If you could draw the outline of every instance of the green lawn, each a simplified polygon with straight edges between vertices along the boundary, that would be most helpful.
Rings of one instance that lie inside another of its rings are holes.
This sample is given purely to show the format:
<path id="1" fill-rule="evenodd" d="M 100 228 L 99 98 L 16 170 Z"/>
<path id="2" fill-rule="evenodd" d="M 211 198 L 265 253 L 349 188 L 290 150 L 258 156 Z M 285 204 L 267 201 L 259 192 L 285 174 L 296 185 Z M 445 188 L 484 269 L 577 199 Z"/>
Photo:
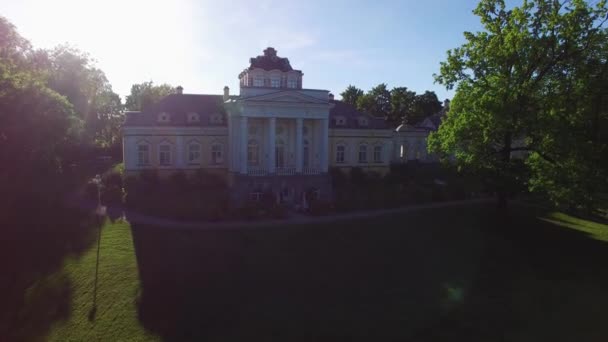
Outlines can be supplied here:
<path id="1" fill-rule="evenodd" d="M 11 263 L 14 277 L 20 280 L 3 290 L 3 296 L 14 300 L 0 315 L 0 334 L 11 340 L 91 341 L 96 340 L 201 340 L 210 341 L 241 340 L 288 341 L 337 340 L 496 341 L 608 341 L 607 313 L 608 301 L 608 226 L 560 214 L 513 208 L 509 216 L 498 216 L 490 204 L 424 211 L 356 221 L 345 221 L 323 226 L 296 226 L 237 231 L 183 231 L 107 221 L 102 228 L 96 313 L 91 316 L 97 248 L 95 228 L 61 229 L 63 239 L 47 237 L 46 241 L 25 244 L 29 251 L 14 249 L 24 260 Z M 43 249 L 44 261 L 31 256 Z M 15 239 L 15 244 L 30 241 Z"/>

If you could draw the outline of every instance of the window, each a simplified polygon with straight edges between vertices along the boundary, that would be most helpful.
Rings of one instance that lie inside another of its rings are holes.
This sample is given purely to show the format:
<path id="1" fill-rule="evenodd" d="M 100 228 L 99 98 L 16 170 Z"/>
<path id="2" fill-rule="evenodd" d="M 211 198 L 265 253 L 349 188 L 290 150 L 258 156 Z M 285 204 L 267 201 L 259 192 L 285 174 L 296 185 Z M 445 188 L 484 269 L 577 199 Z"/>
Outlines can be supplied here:
<path id="1" fill-rule="evenodd" d="M 215 124 L 222 124 L 223 122 L 223 118 L 222 114 L 216 113 L 215 113 L 211 115 L 209 119 L 210 123 Z"/>
<path id="2" fill-rule="evenodd" d="M 359 163 L 367 163 L 367 145 L 363 144 L 362 143 L 359 147 L 358 159 Z"/>
<path id="3" fill-rule="evenodd" d="M 170 121 L 170 117 L 168 113 L 163 112 L 158 115 L 158 122 L 168 122 Z"/>
<path id="4" fill-rule="evenodd" d="M 141 144 L 137 146 L 138 156 L 138 165 L 148 165 L 149 163 L 149 154 L 150 150 L 149 145 L 145 144 Z"/>
<path id="5" fill-rule="evenodd" d="M 281 168 L 285 166 L 285 148 L 284 144 L 282 140 L 277 140 L 275 146 L 275 167 L 280 168 Z"/>
<path id="6" fill-rule="evenodd" d="M 345 163 L 345 153 L 346 149 L 344 145 L 338 145 L 336 148 L 336 163 L 342 164 L 340 163 Z"/>
<path id="7" fill-rule="evenodd" d="M 261 200 L 263 196 L 263 195 L 262 191 L 254 191 L 249 194 L 249 196 L 250 200 L 256 202 L 262 201 Z"/>
<path id="8" fill-rule="evenodd" d="M 188 113 L 187 117 L 187 121 L 191 123 L 194 122 L 199 122 L 200 120 L 200 118 L 198 114 L 193 112 L 189 113 Z"/>
<path id="9" fill-rule="evenodd" d="M 255 166 L 259 165 L 259 147 L 258 143 L 254 140 L 250 140 L 248 143 L 247 156 L 248 165 L 251 166 Z"/>
<path id="10" fill-rule="evenodd" d="M 335 124 L 339 126 L 343 126 L 346 125 L 346 118 L 342 117 L 343 116 L 339 116 L 335 118 Z"/>
<path id="11" fill-rule="evenodd" d="M 293 89 L 297 88 L 297 80 L 294 78 L 289 78 L 287 84 L 288 88 L 295 88 Z"/>
<path id="12" fill-rule="evenodd" d="M 201 152 L 201 148 L 200 144 L 196 143 L 190 143 L 188 146 L 188 162 L 191 164 L 199 164 L 200 162 Z"/>
<path id="13" fill-rule="evenodd" d="M 309 131 L 309 127 L 308 126 L 304 126 L 304 124 L 302 128 L 303 132 L 303 135 L 306 136 L 307 136 Z"/>
<path id="14" fill-rule="evenodd" d="M 171 165 L 171 146 L 166 144 L 159 146 L 159 164 L 162 166 L 167 166 Z"/>
<path id="15" fill-rule="evenodd" d="M 310 162 L 309 151 L 309 144 L 308 140 L 304 140 L 303 143 L 303 167 L 309 167 Z"/>
<path id="16" fill-rule="evenodd" d="M 368 122 L 369 123 L 367 118 L 365 117 L 360 117 L 359 116 L 358 121 L 359 126 L 368 126 Z"/>
<path id="17" fill-rule="evenodd" d="M 382 150 L 383 150 L 381 145 L 375 145 L 374 148 L 373 153 L 374 163 L 382 163 Z"/>
<path id="18" fill-rule="evenodd" d="M 220 164 L 223 162 L 223 158 L 222 154 L 223 150 L 222 145 L 218 143 L 214 143 L 211 148 L 211 159 L 213 164 Z"/>
<path id="19" fill-rule="evenodd" d="M 280 86 L 281 81 L 280 78 L 276 78 L 274 77 L 272 78 L 271 79 L 271 87 L 275 88 L 279 88 Z"/>
<path id="20" fill-rule="evenodd" d="M 264 85 L 264 79 L 261 77 L 255 77 L 253 82 L 253 86 L 258 87 L 263 87 Z"/>
<path id="21" fill-rule="evenodd" d="M 400 158 L 405 161 L 407 161 L 408 157 L 408 145 L 406 144 L 401 144 L 400 147 Z"/>

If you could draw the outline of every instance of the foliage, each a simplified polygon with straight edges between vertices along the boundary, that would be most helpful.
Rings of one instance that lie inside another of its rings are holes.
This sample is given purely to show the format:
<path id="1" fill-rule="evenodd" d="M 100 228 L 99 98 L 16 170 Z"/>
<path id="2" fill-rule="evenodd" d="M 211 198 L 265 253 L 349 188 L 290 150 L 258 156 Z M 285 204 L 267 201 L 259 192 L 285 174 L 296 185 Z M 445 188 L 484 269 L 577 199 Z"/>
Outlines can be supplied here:
<path id="1" fill-rule="evenodd" d="M 407 118 L 407 120 L 410 124 L 414 124 L 418 123 L 428 116 L 438 113 L 442 108 L 441 103 L 433 91 L 426 91 L 421 94 L 417 94 L 406 87 L 396 87 L 389 90 L 385 83 L 376 86 L 366 93 L 362 90 L 350 84 L 341 95 L 344 102 L 355 106 L 361 111 L 366 112 L 375 116 L 385 118 L 390 124 L 395 125 L 401 122 L 403 118 Z"/>
<path id="2" fill-rule="evenodd" d="M 507 191 L 517 184 L 527 185 L 530 190 L 545 193 L 556 203 L 576 206 L 593 207 L 599 195 L 607 191 L 608 131 L 608 36 L 605 25 L 607 11 L 605 0 L 593 6 L 584 1 L 563 2 L 544 0 L 525 1 L 520 7 L 506 9 L 502 0 L 482 0 L 474 12 L 481 20 L 485 31 L 473 33 L 465 32 L 466 43 L 448 52 L 447 60 L 443 63 L 435 80 L 449 88 L 456 87 L 456 93 L 450 107 L 450 112 L 438 131 L 429 136 L 429 148 L 431 152 L 453 155 L 460 167 L 492 174 L 501 203 L 506 203 Z M 512 156 L 518 152 L 530 171 L 523 170 Z"/>
<path id="3" fill-rule="evenodd" d="M 341 93 L 340 94 L 343 102 L 344 102 L 351 105 L 356 106 L 357 104 L 358 99 L 364 94 L 363 90 L 360 89 L 352 85 L 350 85 Z"/>
<path id="4" fill-rule="evenodd" d="M 154 104 L 167 95 L 175 93 L 175 88 L 167 84 L 154 85 L 152 81 L 132 85 L 130 93 L 126 98 L 125 105 L 125 109 L 132 111 L 142 111 L 152 104 Z"/>
<path id="5" fill-rule="evenodd" d="M 382 118 L 386 118 L 389 116 L 391 109 L 391 93 L 388 89 L 386 84 L 382 83 L 373 88 L 368 92 L 361 96 L 357 100 L 357 108 L 372 115 L 376 117 Z"/>

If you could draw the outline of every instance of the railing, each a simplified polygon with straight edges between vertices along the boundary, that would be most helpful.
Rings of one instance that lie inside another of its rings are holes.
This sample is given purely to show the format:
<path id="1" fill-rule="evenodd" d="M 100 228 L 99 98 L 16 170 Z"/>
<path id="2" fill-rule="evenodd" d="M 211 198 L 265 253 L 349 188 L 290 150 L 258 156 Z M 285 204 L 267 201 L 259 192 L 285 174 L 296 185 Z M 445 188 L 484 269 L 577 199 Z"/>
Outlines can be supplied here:
<path id="1" fill-rule="evenodd" d="M 295 167 L 283 167 L 279 168 L 276 168 L 276 174 L 279 175 L 294 175 L 296 174 L 296 170 Z"/>
<path id="2" fill-rule="evenodd" d="M 248 167 L 247 171 L 249 176 L 265 176 L 268 174 L 268 170 L 264 168 L 257 168 Z"/>
<path id="3" fill-rule="evenodd" d="M 320 169 L 315 167 L 303 167 L 302 172 L 303 175 L 313 175 L 320 174 Z"/>

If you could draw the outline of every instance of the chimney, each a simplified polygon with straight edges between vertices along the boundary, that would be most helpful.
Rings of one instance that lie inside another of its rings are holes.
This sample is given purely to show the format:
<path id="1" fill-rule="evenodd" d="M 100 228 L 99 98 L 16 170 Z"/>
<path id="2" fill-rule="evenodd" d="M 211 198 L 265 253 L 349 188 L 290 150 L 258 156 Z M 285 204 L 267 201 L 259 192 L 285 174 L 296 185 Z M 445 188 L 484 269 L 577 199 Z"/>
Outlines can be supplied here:
<path id="1" fill-rule="evenodd" d="M 223 90 L 224 90 L 223 96 L 223 100 L 226 101 L 229 99 L 229 87 L 227 86 L 225 86 Z"/>
<path id="2" fill-rule="evenodd" d="M 177 86 L 176 89 L 177 94 L 179 94 L 179 95 L 183 94 L 183 88 L 180 84 L 180 86 Z"/>
<path id="3" fill-rule="evenodd" d="M 328 96 L 329 96 L 329 101 L 334 101 L 334 97 L 333 93 L 330 92 Z"/>
<path id="4" fill-rule="evenodd" d="M 444 102 L 443 106 L 444 106 L 445 111 L 448 112 L 449 110 L 450 105 L 450 101 L 449 99 L 445 99 Z"/>

